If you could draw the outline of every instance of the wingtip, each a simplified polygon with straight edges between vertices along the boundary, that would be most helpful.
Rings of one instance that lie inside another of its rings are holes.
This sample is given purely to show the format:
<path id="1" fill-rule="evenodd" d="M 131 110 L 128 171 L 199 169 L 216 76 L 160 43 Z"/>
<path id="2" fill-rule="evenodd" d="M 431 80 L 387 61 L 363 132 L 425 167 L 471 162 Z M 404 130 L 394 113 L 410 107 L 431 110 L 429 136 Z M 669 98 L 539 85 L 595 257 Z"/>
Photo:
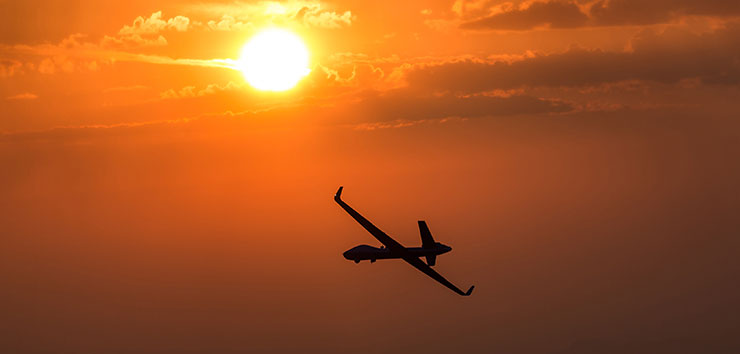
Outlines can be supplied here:
<path id="1" fill-rule="evenodd" d="M 466 292 L 464 296 L 470 296 L 472 294 L 472 290 L 473 291 L 475 286 L 473 286 L 475 285 L 471 286 L 467 292 Z"/>
<path id="2" fill-rule="evenodd" d="M 335 201 L 337 201 L 341 200 L 341 194 L 343 190 L 343 186 L 340 186 L 334 196 Z"/>

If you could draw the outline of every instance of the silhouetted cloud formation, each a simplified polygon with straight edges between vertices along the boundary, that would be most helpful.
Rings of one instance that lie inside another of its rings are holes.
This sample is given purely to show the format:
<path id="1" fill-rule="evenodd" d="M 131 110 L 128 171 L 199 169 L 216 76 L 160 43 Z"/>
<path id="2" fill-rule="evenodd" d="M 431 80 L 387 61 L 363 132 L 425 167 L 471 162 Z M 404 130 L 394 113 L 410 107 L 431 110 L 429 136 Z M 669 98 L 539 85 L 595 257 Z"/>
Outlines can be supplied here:
<path id="1" fill-rule="evenodd" d="M 576 1 L 561 1 L 554 0 L 526 3 L 497 11 L 490 15 L 461 23 L 460 27 L 464 29 L 481 30 L 528 30 L 541 27 L 558 28 L 571 28 L 591 26 L 634 25 L 646 25 L 671 22 L 684 16 L 711 16 L 724 17 L 740 15 L 740 2 L 729 0 L 711 0 L 707 1 L 691 0 L 665 0 L 649 1 L 623 0 L 601 0 L 589 5 L 581 5 Z"/>
<path id="2" fill-rule="evenodd" d="M 562 53 L 540 55 L 513 62 L 485 62 L 465 60 L 415 67 L 408 72 L 407 77 L 410 85 L 457 92 L 481 92 L 498 89 L 510 89 L 524 87 L 586 86 L 626 80 L 642 80 L 673 84 L 683 79 L 699 78 L 704 83 L 736 85 L 740 82 L 740 41 L 740 25 L 734 24 L 711 33 L 696 34 L 681 30 L 671 29 L 659 34 L 649 31 L 643 32 L 632 40 L 632 51 L 617 52 L 583 49 L 572 49 Z"/>
<path id="3" fill-rule="evenodd" d="M 417 96 L 402 90 L 400 91 L 369 98 L 358 104 L 357 110 L 366 113 L 369 121 L 406 120 L 438 119 L 452 117 L 458 117 L 471 118 L 497 116 L 506 116 L 528 114 L 563 113 L 571 111 L 575 108 L 569 103 L 558 100 L 550 100 L 524 95 L 518 95 L 506 97 L 488 96 L 479 95 L 464 97 L 449 95 L 438 96 L 434 95 L 422 96 Z"/>
<path id="4" fill-rule="evenodd" d="M 580 27 L 586 24 L 588 18 L 575 3 L 557 2 L 535 2 L 525 8 L 516 8 L 462 24 L 460 28 L 467 29 L 484 29 L 507 30 L 525 30 L 543 26 L 548 26 L 552 28 L 569 28 Z"/>
<path id="5" fill-rule="evenodd" d="M 591 6 L 590 13 L 595 25 L 653 24 L 658 23 L 664 23 L 681 16 L 689 15 L 712 16 L 735 16 L 740 15 L 740 2 L 732 0 L 660 0 L 648 1 L 626 0 L 600 0 Z"/>

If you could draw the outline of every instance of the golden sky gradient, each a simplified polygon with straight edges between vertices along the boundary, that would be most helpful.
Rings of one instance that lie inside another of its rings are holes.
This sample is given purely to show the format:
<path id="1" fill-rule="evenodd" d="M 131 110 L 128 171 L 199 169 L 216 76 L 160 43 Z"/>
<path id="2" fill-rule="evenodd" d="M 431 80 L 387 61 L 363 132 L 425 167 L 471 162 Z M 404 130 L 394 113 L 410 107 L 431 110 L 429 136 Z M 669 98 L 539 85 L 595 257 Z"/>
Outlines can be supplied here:
<path id="1" fill-rule="evenodd" d="M 124 1 L 0 1 L 0 321 L 0 352 L 6 353 L 367 353 L 734 353 L 740 351 L 737 297 L 740 157 L 740 2 L 727 0 L 345 1 Z M 436 269 L 455 283 L 477 285 L 473 296 L 461 299 L 401 262 L 350 263 L 340 253 L 358 244 L 376 243 L 331 200 L 339 185 L 345 185 L 345 200 L 406 246 L 420 245 L 415 220 L 426 219 L 434 236 L 455 250 L 438 259 Z M 261 92 L 248 84 L 237 65 L 243 46 L 253 35 L 268 27 L 284 28 L 302 37 L 310 53 L 310 74 L 285 92 Z"/>

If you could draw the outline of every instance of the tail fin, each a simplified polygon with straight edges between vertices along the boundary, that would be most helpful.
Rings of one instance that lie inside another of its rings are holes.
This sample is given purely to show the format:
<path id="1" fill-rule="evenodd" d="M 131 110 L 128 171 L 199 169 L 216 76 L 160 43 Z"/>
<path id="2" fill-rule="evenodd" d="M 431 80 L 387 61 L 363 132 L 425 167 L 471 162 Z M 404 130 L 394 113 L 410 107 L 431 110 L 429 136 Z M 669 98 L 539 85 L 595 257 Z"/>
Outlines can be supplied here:
<path id="1" fill-rule="evenodd" d="M 427 265 L 432 266 L 434 266 L 436 263 L 436 255 L 429 255 L 425 257 L 427 258 L 426 259 Z"/>
<path id="2" fill-rule="evenodd" d="M 435 246 L 435 242 L 427 225 L 425 221 L 419 219 L 418 224 L 420 230 L 420 234 L 422 242 L 422 247 L 425 248 L 431 248 Z"/>

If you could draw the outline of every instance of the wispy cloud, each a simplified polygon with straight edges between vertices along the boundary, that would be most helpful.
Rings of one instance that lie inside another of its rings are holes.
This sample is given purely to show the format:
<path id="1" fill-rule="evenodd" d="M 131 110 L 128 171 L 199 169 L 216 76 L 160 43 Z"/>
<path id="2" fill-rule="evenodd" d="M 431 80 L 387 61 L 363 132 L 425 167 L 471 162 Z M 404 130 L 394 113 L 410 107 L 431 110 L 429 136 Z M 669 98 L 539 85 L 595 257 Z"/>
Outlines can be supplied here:
<path id="1" fill-rule="evenodd" d="M 179 90 L 170 89 L 161 93 L 160 96 L 163 99 L 170 99 L 187 98 L 200 97 L 213 94 L 224 91 L 237 90 L 243 86 L 241 85 L 230 81 L 226 84 L 222 86 L 217 84 L 210 84 L 206 87 L 199 90 L 194 86 L 186 86 Z"/>
<path id="2" fill-rule="evenodd" d="M 140 62 L 153 64 L 194 66 L 201 67 L 236 69 L 236 59 L 202 59 L 172 58 L 167 56 L 147 54 L 143 54 L 111 48 L 105 38 L 99 43 L 85 41 L 85 35 L 76 34 L 68 37 L 57 44 L 19 45 L 10 46 L 6 45 L 0 45 L 0 55 L 5 55 L 11 57 L 39 57 L 37 65 L 33 65 L 40 73 L 51 74 L 58 72 L 70 72 L 81 69 L 96 70 L 103 64 L 111 64 L 115 62 Z M 22 65 L 14 64 L 15 66 L 4 69 L 1 73 L 9 75 L 19 72 L 15 67 L 22 67 Z"/>
<path id="3" fill-rule="evenodd" d="M 176 58 L 172 58 L 165 56 L 150 55 L 121 52 L 107 52 L 109 58 L 113 58 L 118 61 L 124 61 L 141 62 L 155 64 L 192 66 L 218 68 L 237 69 L 237 61 L 233 59 L 198 59 Z"/>
<path id="4" fill-rule="evenodd" d="M 35 94 L 26 92 L 27 93 L 23 93 L 6 97 L 6 100 L 33 100 L 38 98 L 39 97 Z"/>

